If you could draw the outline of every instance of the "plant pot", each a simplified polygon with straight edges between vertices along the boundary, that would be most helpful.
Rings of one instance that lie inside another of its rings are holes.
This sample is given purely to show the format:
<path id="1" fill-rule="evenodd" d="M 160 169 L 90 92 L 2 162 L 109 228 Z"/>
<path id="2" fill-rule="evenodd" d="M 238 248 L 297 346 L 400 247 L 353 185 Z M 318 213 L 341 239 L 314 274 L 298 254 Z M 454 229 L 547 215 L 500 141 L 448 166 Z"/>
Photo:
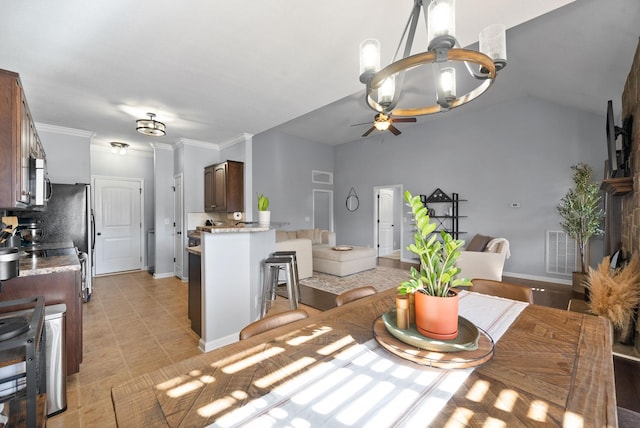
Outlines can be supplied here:
<path id="1" fill-rule="evenodd" d="M 458 311 L 459 297 L 457 292 L 450 290 L 450 297 L 437 297 L 428 295 L 419 291 L 415 292 L 415 306 L 416 328 L 424 336 L 435 339 L 448 340 L 455 339 L 458 334 Z"/>
<path id="2" fill-rule="evenodd" d="M 258 221 L 260 225 L 267 225 L 267 227 L 270 223 L 270 211 L 258 211 Z"/>
<path id="3" fill-rule="evenodd" d="M 588 288 L 584 285 L 588 278 L 588 274 L 578 271 L 576 272 L 572 272 L 572 294 L 574 298 L 584 298 L 585 301 L 589 302 L 589 296 L 588 292 L 589 292 Z"/>

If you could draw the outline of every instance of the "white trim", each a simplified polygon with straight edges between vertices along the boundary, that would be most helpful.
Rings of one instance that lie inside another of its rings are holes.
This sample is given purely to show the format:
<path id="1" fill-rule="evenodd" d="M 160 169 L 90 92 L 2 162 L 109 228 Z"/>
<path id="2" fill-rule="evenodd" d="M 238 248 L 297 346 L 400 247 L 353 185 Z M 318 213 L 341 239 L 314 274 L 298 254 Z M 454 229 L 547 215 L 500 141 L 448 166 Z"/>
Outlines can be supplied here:
<path id="1" fill-rule="evenodd" d="M 219 152 L 220 148 L 219 145 L 214 143 L 197 140 L 190 139 L 186 138 L 179 138 L 176 144 L 176 147 L 185 146 L 192 146 L 209 149 L 218 150 Z"/>
<path id="2" fill-rule="evenodd" d="M 174 148 L 171 144 L 155 142 L 148 143 L 151 148 L 155 149 L 168 150 L 172 151 L 175 149 Z"/>
<path id="3" fill-rule="evenodd" d="M 93 138 L 96 134 L 95 132 L 91 131 L 69 128 L 41 123 L 35 123 L 36 129 L 39 132 L 47 132 L 80 137 Z"/>
<path id="4" fill-rule="evenodd" d="M 316 170 L 312 170 L 312 183 L 317 184 L 333 185 L 333 172 Z M 327 179 L 323 181 L 317 177 L 323 175 L 327 175 Z"/>
<path id="5" fill-rule="evenodd" d="M 161 273 L 163 274 L 154 273 L 153 276 L 154 279 L 159 279 L 170 278 L 175 276 L 174 272 L 171 272 L 167 273 Z"/>
<path id="6" fill-rule="evenodd" d="M 239 332 L 217 339 L 212 341 L 206 342 L 201 338 L 199 341 L 198 349 L 202 352 L 206 353 L 219 348 L 233 343 L 238 342 L 239 333 Z"/>
<path id="7" fill-rule="evenodd" d="M 253 138 L 253 134 L 247 133 L 242 133 L 237 136 L 231 139 L 218 144 L 220 148 L 220 149 L 224 149 L 233 145 L 247 141 Z"/>
<path id="8" fill-rule="evenodd" d="M 376 252 L 376 256 L 379 252 L 378 239 L 378 221 L 379 216 L 378 211 L 378 198 L 379 190 L 392 188 L 393 190 L 398 189 L 399 193 L 399 197 L 402 202 L 400 203 L 404 204 L 404 190 L 402 184 L 393 185 L 374 186 L 373 191 L 373 246 Z M 419 259 L 409 259 L 403 258 L 403 250 L 405 247 L 404 241 L 405 241 L 404 230 L 405 216 L 401 208 L 400 217 L 400 249 L 401 253 L 400 262 L 417 263 Z M 396 213 L 395 213 L 397 201 L 394 200 L 394 219 Z"/>

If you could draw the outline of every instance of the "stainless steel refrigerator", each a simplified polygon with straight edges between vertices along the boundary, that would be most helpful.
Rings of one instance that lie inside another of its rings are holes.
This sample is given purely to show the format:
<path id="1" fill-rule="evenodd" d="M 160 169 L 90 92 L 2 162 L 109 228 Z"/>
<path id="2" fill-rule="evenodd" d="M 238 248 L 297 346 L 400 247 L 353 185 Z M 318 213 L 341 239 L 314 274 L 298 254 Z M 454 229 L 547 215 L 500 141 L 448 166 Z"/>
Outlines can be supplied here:
<path id="1" fill-rule="evenodd" d="M 41 221 L 44 235 L 40 241 L 41 244 L 53 244 L 71 242 L 77 248 L 82 267 L 83 295 L 84 300 L 88 301 L 91 295 L 94 240 L 94 218 L 91 206 L 90 184 L 57 184 L 51 183 L 51 195 L 45 211 L 29 213 L 29 217 Z"/>

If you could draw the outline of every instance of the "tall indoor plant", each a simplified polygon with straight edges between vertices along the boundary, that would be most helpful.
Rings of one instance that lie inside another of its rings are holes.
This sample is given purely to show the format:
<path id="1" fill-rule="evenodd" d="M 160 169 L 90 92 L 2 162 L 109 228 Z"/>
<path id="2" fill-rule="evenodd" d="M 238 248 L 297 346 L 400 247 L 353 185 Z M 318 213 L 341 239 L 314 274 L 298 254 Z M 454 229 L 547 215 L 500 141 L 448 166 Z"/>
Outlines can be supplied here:
<path id="1" fill-rule="evenodd" d="M 467 279 L 457 277 L 461 270 L 454 264 L 460 255 L 459 248 L 463 246 L 465 241 L 453 239 L 451 235 L 445 231 L 440 232 L 440 241 L 436 232 L 436 224 L 431 222 L 427 209 L 421 201 L 419 196 L 412 196 L 410 192 L 406 190 L 404 197 L 414 216 L 416 231 L 414 235 L 414 242 L 406 248 L 419 257 L 420 269 L 411 268 L 409 280 L 402 283 L 398 289 L 400 293 L 413 293 L 415 297 L 415 305 L 416 327 L 420 333 L 428 337 L 439 339 L 453 339 L 457 337 L 458 327 L 458 294 L 450 288 L 461 286 L 468 286 L 472 283 Z"/>
<path id="2" fill-rule="evenodd" d="M 580 271 L 574 274 L 574 289 L 580 289 L 587 274 L 588 263 L 586 257 L 589 239 L 593 236 L 602 234 L 601 223 L 603 216 L 603 211 L 600 206 L 601 198 L 599 192 L 599 186 L 591 180 L 592 170 L 590 166 L 584 163 L 580 163 L 571 167 L 573 174 L 572 178 L 574 185 L 562 199 L 556 209 L 562 218 L 560 225 L 567 234 L 577 242 L 579 248 L 580 262 Z"/>

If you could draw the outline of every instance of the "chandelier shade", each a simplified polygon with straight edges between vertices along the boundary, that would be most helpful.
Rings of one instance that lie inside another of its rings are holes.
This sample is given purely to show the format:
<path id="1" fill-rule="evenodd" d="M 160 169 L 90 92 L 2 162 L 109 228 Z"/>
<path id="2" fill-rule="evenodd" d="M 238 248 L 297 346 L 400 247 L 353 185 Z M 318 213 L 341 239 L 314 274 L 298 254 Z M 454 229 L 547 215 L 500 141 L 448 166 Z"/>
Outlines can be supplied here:
<path id="1" fill-rule="evenodd" d="M 136 121 L 136 130 L 140 133 L 149 136 L 164 136 L 166 133 L 166 128 L 165 124 L 154 119 L 156 115 L 153 113 L 146 113 L 150 117 L 147 119 L 140 119 Z"/>
<path id="2" fill-rule="evenodd" d="M 360 80 L 366 87 L 366 103 L 369 108 L 383 114 L 403 117 L 432 114 L 446 111 L 467 103 L 484 93 L 493 83 L 499 70 L 503 69 L 507 64 L 505 27 L 501 25 L 491 25 L 479 33 L 479 50 L 466 49 L 460 48 L 455 36 L 455 0 L 432 0 L 427 7 L 423 5 L 423 0 L 414 0 L 414 6 L 391 64 L 381 69 L 375 67 L 380 63 L 380 43 L 370 38 L 360 44 Z M 426 102 L 422 100 L 417 108 L 404 105 L 399 106 L 406 72 L 432 63 L 432 85 L 436 94 Z M 416 28 L 422 11 L 427 25 L 427 51 L 411 54 Z M 471 84 L 464 86 L 463 94 L 457 96 L 457 90 L 461 87 L 455 80 L 468 74 Z M 463 73 L 453 67 L 459 63 L 468 71 Z M 399 54 L 403 55 L 396 60 Z"/>

